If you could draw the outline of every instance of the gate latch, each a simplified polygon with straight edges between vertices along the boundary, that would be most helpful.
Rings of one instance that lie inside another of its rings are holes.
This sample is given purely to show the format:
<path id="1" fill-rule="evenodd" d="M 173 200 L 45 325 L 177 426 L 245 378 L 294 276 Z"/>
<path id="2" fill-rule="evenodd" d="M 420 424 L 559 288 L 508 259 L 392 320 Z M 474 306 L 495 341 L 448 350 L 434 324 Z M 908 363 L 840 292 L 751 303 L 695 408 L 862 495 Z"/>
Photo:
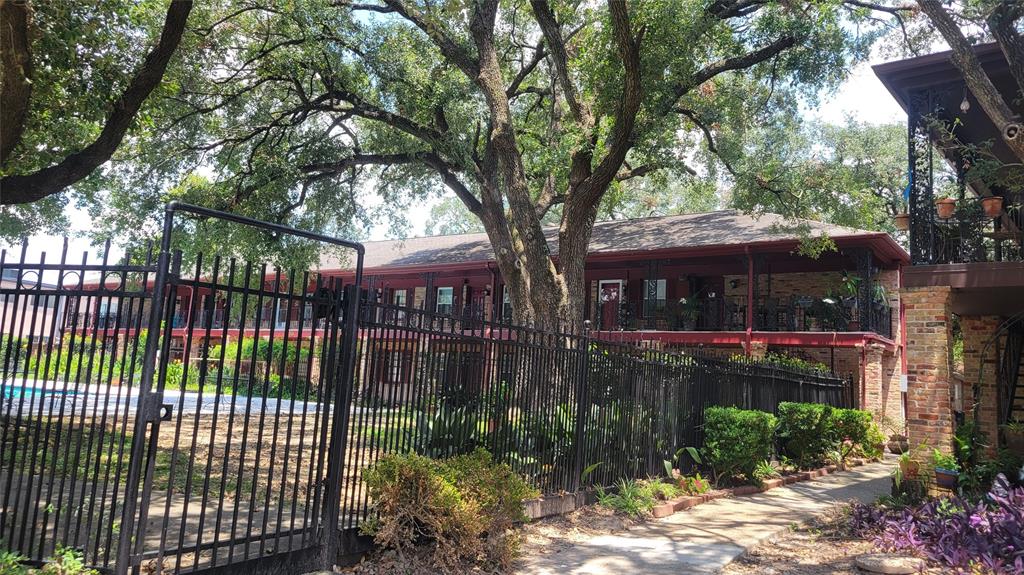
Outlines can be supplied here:
<path id="1" fill-rule="evenodd" d="M 150 422 L 161 421 L 171 421 L 172 418 L 173 404 L 166 403 L 162 403 L 163 398 L 161 394 L 154 394 L 148 398 L 144 405 L 142 415 L 145 420 Z"/>

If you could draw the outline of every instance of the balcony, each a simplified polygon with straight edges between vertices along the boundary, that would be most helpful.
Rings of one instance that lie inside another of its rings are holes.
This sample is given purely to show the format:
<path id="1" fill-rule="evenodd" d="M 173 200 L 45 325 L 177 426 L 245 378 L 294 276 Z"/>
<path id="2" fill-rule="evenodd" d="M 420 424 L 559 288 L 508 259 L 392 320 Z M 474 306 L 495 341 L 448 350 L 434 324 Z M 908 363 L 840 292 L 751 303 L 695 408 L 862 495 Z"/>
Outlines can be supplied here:
<path id="1" fill-rule="evenodd" d="M 976 200 L 970 198 L 958 201 L 958 207 L 952 217 L 941 218 L 931 211 L 926 211 L 915 218 L 912 224 L 913 243 L 912 260 L 913 265 L 931 265 L 994 262 L 1024 262 L 1024 235 L 1019 224 L 1022 220 L 1020 206 L 1010 206 L 999 218 L 988 217 L 975 204 Z"/>
<path id="2" fill-rule="evenodd" d="M 855 298 L 792 296 L 779 298 L 759 298 L 753 311 L 753 330 L 772 332 L 873 332 L 890 339 L 893 335 L 893 310 L 885 301 L 871 301 L 866 313 L 861 314 Z M 620 306 L 616 329 L 622 331 L 742 331 L 746 330 L 747 297 L 736 296 L 721 298 L 697 298 L 677 301 L 665 300 L 646 300 L 640 310 L 628 303 Z M 599 313 L 598 325 L 604 325 Z"/>

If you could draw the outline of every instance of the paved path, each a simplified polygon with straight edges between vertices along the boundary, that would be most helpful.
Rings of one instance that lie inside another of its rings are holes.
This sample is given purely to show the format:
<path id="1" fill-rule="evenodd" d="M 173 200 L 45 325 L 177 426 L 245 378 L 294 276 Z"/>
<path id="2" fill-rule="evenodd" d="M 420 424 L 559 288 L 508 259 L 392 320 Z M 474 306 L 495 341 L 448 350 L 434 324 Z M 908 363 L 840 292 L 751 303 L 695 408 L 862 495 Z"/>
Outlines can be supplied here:
<path id="1" fill-rule="evenodd" d="M 750 548 L 786 530 L 793 524 L 809 520 L 838 502 L 852 500 L 871 501 L 890 490 L 890 463 L 873 463 L 850 471 L 767 491 L 757 495 L 715 500 L 659 520 L 654 520 L 619 533 L 599 536 L 551 554 L 525 558 L 516 572 L 520 575 L 648 575 L 698 573 L 715 573 Z"/>

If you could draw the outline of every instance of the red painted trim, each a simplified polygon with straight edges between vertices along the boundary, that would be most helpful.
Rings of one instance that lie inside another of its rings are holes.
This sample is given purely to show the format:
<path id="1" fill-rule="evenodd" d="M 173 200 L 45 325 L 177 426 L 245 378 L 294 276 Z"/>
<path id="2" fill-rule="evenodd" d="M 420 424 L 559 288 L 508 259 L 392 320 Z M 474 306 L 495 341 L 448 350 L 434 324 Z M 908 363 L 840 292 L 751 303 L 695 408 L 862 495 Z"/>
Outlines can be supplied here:
<path id="1" fill-rule="evenodd" d="M 747 292 L 746 317 L 745 316 L 746 337 L 745 352 L 748 357 L 752 354 L 752 339 L 751 337 L 753 329 L 754 289 L 754 260 L 748 246 L 746 253 L 748 261 L 747 278 L 748 287 Z"/>

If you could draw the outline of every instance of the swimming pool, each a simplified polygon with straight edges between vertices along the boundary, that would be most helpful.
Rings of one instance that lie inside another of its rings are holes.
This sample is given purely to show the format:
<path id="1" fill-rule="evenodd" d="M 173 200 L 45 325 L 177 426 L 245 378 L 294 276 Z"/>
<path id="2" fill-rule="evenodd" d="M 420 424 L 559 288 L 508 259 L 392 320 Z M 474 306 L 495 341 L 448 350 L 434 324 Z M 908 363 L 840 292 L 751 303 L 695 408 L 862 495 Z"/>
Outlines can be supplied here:
<path id="1" fill-rule="evenodd" d="M 2 390 L 2 395 L 7 398 L 27 398 L 31 399 L 37 396 L 69 396 L 78 395 L 80 392 L 72 390 L 18 385 L 0 385 L 0 390 Z"/>

